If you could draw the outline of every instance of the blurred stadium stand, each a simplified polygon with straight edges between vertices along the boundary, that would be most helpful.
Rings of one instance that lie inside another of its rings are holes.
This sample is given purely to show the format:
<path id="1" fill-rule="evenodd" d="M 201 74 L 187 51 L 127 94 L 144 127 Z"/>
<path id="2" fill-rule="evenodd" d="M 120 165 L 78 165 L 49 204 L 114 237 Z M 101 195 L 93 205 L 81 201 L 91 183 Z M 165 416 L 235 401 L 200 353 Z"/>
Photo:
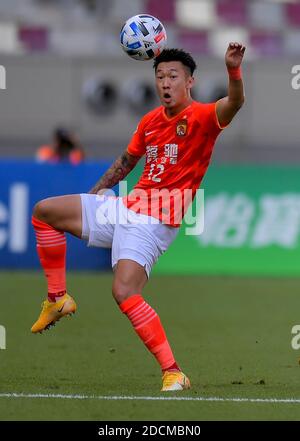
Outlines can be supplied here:
<path id="1" fill-rule="evenodd" d="M 11 0 L 7 2 L 0 2 L 0 36 L 1 51 L 15 53 L 35 51 L 50 51 L 54 53 L 74 54 L 83 56 L 105 54 L 120 56 L 118 41 L 116 35 L 123 21 L 128 17 L 142 11 L 156 16 L 166 23 L 174 46 L 183 46 L 197 54 L 208 53 L 213 56 L 220 54 L 219 39 L 215 39 L 216 32 L 226 37 L 228 32 L 234 30 L 237 36 L 250 45 L 249 50 L 253 57 L 281 55 L 285 53 L 300 53 L 300 44 L 290 45 L 291 40 L 300 39 L 300 3 L 294 1 L 262 0 L 105 0 Z M 194 44 L 197 36 L 208 44 Z"/>
<path id="2" fill-rule="evenodd" d="M 0 45 L 1 63 L 7 69 L 7 91 L 1 91 L 0 111 L 3 117 L 0 123 L 0 156 L 32 156 L 37 146 L 45 141 L 56 124 L 66 124 L 78 131 L 90 157 L 113 157 L 125 147 L 140 115 L 157 104 L 154 96 L 153 73 L 149 63 L 137 63 L 126 57 L 120 49 L 118 36 L 121 25 L 129 16 L 144 12 L 161 18 L 167 29 L 169 46 L 182 47 L 192 52 L 198 62 L 197 85 L 194 92 L 195 99 L 210 101 L 220 97 L 226 88 L 226 75 L 221 63 L 229 40 L 243 41 L 247 48 L 244 72 L 246 88 L 247 104 L 229 131 L 221 137 L 215 158 L 221 161 L 277 162 L 299 160 L 297 111 L 298 107 L 297 91 L 291 90 L 291 66 L 297 63 L 300 52 L 300 5 L 299 1 L 260 0 L 30 0 L 11 0 L 0 3 Z M 283 124 L 282 115 L 287 119 Z"/>

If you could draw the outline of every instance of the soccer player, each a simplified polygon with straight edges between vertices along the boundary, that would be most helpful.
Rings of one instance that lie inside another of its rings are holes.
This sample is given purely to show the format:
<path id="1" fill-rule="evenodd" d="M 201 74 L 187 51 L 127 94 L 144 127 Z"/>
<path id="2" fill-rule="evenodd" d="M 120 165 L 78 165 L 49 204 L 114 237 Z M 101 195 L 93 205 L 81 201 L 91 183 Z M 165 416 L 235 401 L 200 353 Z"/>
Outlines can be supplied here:
<path id="1" fill-rule="evenodd" d="M 44 302 L 41 314 L 32 327 L 32 333 L 42 332 L 64 316 L 76 312 L 76 302 L 66 291 L 66 275 L 65 267 L 66 245 L 65 231 L 87 242 L 89 246 L 112 247 L 112 266 L 114 270 L 112 292 L 121 312 L 127 316 L 137 334 L 160 365 L 163 377 L 162 391 L 184 390 L 190 388 L 190 382 L 175 359 L 159 316 L 142 297 L 142 292 L 154 264 L 175 238 L 179 229 L 178 211 L 175 207 L 175 198 L 152 197 L 153 190 L 159 191 L 164 190 L 167 195 L 176 190 L 181 194 L 187 189 L 191 189 L 193 197 L 207 169 L 216 139 L 224 127 L 228 125 L 243 104 L 244 96 L 241 68 L 245 48 L 241 43 L 231 42 L 224 57 L 228 73 L 228 95 L 214 103 L 205 104 L 194 101 L 190 93 L 194 83 L 193 75 L 196 65 L 191 55 L 182 50 L 166 48 L 154 61 L 156 88 L 162 105 L 145 115 L 141 120 L 127 148 L 95 185 L 88 194 L 70 195 L 43 200 L 35 205 L 32 220 L 37 239 L 37 251 L 48 282 L 48 298 Z M 106 196 L 104 190 L 113 187 L 126 177 L 144 154 L 146 156 L 143 174 L 130 195 L 122 197 Z M 187 206 L 180 206 L 183 215 Z"/>

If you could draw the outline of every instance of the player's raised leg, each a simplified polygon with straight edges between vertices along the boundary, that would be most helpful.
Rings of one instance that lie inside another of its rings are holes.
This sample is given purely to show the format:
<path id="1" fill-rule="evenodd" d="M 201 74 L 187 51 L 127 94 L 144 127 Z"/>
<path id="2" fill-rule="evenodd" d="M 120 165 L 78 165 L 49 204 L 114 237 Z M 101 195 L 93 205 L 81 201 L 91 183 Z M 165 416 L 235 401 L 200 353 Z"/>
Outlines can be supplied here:
<path id="1" fill-rule="evenodd" d="M 132 260 L 126 259 L 122 259 L 118 261 L 115 272 L 112 291 L 114 297 L 123 313 L 126 314 L 136 332 L 147 348 L 154 356 L 160 365 L 163 373 L 163 384 L 162 391 L 168 391 L 188 389 L 190 385 L 189 379 L 185 376 L 176 362 L 165 332 L 159 317 L 155 311 L 142 297 L 141 292 L 147 281 L 147 276 L 144 267 Z"/>
<path id="2" fill-rule="evenodd" d="M 66 291 L 66 241 L 65 232 L 68 232 L 80 238 L 82 229 L 81 200 L 80 195 L 70 195 L 66 196 L 56 197 L 43 200 L 37 203 L 33 211 L 32 222 L 36 234 L 37 244 L 37 252 L 47 280 L 48 288 L 48 298 L 43 302 L 42 311 L 38 319 L 34 324 L 30 330 L 34 333 L 41 332 L 53 325 L 63 316 L 76 312 L 76 304 L 74 300 Z"/>

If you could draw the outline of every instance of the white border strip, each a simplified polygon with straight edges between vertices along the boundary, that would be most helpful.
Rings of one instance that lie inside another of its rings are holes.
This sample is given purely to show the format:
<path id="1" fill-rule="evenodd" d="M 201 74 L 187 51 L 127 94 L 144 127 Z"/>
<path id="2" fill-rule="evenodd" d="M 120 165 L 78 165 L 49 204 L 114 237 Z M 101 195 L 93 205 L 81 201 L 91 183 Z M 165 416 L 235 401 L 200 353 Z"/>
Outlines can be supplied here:
<path id="1" fill-rule="evenodd" d="M 242 398 L 202 397 L 195 397 L 161 396 L 111 396 L 80 395 L 54 394 L 50 394 L 18 393 L 0 393 L 0 398 L 29 398 L 33 399 L 37 398 L 54 399 L 88 400 L 130 400 L 153 401 L 192 401 L 215 402 L 238 402 L 261 403 L 277 403 L 300 404 L 300 398 L 251 398 Z"/>

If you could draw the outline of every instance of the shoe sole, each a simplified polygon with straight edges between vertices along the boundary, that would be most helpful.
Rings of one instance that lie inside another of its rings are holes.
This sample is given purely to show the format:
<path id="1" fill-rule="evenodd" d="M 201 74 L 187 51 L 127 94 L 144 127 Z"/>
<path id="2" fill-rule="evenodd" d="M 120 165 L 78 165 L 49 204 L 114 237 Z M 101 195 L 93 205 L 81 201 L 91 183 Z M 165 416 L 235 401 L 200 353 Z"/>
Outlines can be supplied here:
<path id="1" fill-rule="evenodd" d="M 47 325 L 44 329 L 44 330 L 39 331 L 40 335 L 41 334 L 46 330 L 50 330 L 52 326 L 53 328 L 59 320 L 64 317 L 68 317 L 67 316 L 71 317 L 75 314 L 75 310 L 74 312 L 70 312 L 63 315 L 55 320 L 54 320 Z"/>

